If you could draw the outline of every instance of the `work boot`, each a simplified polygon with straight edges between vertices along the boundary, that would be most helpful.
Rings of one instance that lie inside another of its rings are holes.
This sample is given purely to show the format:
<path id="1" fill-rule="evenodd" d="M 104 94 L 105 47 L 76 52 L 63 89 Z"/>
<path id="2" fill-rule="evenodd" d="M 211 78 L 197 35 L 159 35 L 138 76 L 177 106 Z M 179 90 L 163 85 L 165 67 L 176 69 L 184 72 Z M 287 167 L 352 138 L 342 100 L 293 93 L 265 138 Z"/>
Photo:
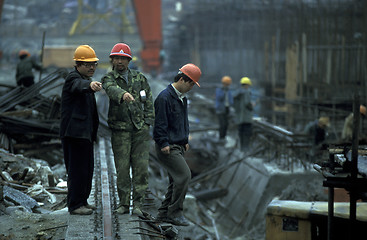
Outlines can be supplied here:
<path id="1" fill-rule="evenodd" d="M 166 222 L 167 218 L 168 217 L 164 214 L 162 214 L 158 213 L 157 217 L 155 219 L 156 221 L 161 222 Z"/>
<path id="2" fill-rule="evenodd" d="M 70 213 L 70 214 L 75 215 L 89 215 L 93 213 L 93 210 L 85 207 L 86 206 L 82 206 L 78 208 L 71 212 Z"/>
<path id="3" fill-rule="evenodd" d="M 92 210 L 96 210 L 98 208 L 93 205 L 88 204 L 86 205 L 85 206 L 85 207 Z"/>
<path id="4" fill-rule="evenodd" d="M 120 214 L 124 214 L 129 213 L 129 207 L 125 206 L 122 206 L 118 207 L 115 211 L 115 213 Z"/>
<path id="5" fill-rule="evenodd" d="M 184 216 L 181 216 L 177 217 L 173 217 L 175 218 L 167 217 L 165 221 L 165 222 L 170 223 L 177 226 L 187 226 L 191 225 L 189 223 Z"/>

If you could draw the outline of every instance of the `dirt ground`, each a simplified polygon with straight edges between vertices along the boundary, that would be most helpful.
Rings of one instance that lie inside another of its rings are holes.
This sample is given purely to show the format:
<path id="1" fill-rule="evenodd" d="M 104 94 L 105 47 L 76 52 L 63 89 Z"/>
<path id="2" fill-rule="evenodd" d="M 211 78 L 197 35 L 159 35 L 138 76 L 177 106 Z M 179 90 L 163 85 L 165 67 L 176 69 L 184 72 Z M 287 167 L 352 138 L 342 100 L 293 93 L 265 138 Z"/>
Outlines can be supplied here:
<path id="1" fill-rule="evenodd" d="M 42 207 L 43 214 L 35 213 L 31 213 L 26 211 L 20 207 L 15 207 L 12 209 L 7 209 L 6 211 L 3 205 L 0 208 L 0 240 L 42 240 L 53 239 L 57 240 L 64 239 L 67 227 L 68 215 L 67 208 L 63 208 L 59 210 L 54 211 L 50 209 L 53 205 L 47 204 Z M 57 196 L 58 202 L 62 202 L 65 195 L 61 196 Z"/>

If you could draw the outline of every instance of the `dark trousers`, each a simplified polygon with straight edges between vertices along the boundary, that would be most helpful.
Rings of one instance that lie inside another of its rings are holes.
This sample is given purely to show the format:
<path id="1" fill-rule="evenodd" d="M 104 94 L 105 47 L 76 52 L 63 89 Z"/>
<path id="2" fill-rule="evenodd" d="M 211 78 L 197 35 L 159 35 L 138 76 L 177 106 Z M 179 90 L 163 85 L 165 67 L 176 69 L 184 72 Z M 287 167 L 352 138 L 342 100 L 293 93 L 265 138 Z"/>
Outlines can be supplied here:
<path id="1" fill-rule="evenodd" d="M 185 160 L 183 156 L 185 151 L 184 147 L 179 145 L 171 145 L 170 154 L 163 154 L 160 148 L 156 143 L 156 151 L 159 163 L 161 163 L 167 171 L 169 176 L 169 184 L 165 198 L 161 206 L 158 210 L 158 214 L 161 216 L 166 216 L 174 218 L 183 215 L 183 204 L 191 177 L 191 171 Z"/>
<path id="2" fill-rule="evenodd" d="M 219 137 L 220 139 L 224 139 L 226 137 L 228 126 L 228 121 L 229 109 L 227 106 L 226 109 L 224 113 L 218 114 L 219 126 Z"/>
<path id="3" fill-rule="evenodd" d="M 32 76 L 28 77 L 21 78 L 18 85 L 23 85 L 25 87 L 29 87 L 33 85 L 34 83 L 34 77 Z"/>
<path id="4" fill-rule="evenodd" d="M 252 124 L 250 123 L 243 123 L 238 125 L 238 130 L 240 142 L 240 147 L 242 151 L 247 150 L 247 149 L 249 145 L 252 134 Z"/>
<path id="5" fill-rule="evenodd" d="M 90 194 L 92 186 L 92 182 L 94 166 L 94 152 L 93 143 L 86 139 L 70 138 L 66 137 L 62 139 L 62 143 L 64 154 L 64 158 L 67 174 L 67 181 L 68 189 L 67 200 L 67 204 L 69 212 L 87 204 L 87 200 Z"/>

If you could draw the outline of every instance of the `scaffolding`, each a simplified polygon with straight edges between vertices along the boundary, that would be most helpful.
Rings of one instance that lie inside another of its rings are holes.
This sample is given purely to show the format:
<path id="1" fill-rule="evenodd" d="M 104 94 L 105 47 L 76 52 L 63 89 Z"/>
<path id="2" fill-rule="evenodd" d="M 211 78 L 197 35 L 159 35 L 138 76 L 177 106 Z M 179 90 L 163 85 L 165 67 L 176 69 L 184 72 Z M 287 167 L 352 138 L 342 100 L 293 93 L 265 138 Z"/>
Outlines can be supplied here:
<path id="1" fill-rule="evenodd" d="M 300 123 L 316 119 L 322 114 L 329 114 L 333 110 L 344 110 L 343 114 L 331 113 L 336 121 L 343 121 L 348 112 L 352 111 L 352 95 L 357 90 L 360 95 L 362 104 L 367 102 L 367 89 L 366 85 L 367 67 L 367 28 L 366 24 L 367 2 L 346 0 L 285 1 L 275 0 L 270 1 L 234 0 L 199 0 L 186 2 L 183 6 L 184 11 L 175 23 L 175 31 L 170 31 L 164 36 L 166 57 L 164 65 L 167 72 L 174 72 L 183 62 L 192 62 L 199 65 L 203 73 L 202 79 L 203 87 L 219 83 L 222 75 L 230 75 L 234 81 L 234 85 L 238 86 L 240 77 L 247 76 L 253 79 L 254 87 L 264 89 L 264 95 L 272 100 L 262 102 L 262 115 L 275 124 L 292 127 Z M 285 99 L 288 103 L 274 100 Z M 319 109 L 328 108 L 326 112 Z"/>

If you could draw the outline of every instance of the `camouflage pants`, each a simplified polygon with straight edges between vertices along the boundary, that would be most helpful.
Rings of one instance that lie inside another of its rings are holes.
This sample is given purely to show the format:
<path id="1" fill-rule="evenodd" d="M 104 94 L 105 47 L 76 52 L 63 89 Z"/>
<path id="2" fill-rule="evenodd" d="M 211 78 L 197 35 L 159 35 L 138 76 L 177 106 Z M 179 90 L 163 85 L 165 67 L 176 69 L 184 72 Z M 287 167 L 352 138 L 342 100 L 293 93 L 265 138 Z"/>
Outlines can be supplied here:
<path id="1" fill-rule="evenodd" d="M 147 125 L 139 130 L 135 129 L 130 132 L 113 130 L 111 138 L 112 148 L 114 155 L 114 160 L 117 173 L 117 186 L 120 202 L 119 206 L 124 206 L 126 207 L 130 205 L 130 199 L 131 187 L 133 187 L 133 204 L 140 207 L 144 200 L 145 192 L 148 186 L 148 172 L 150 139 L 149 128 Z M 132 170 L 132 178 L 130 178 L 130 166 Z"/>

